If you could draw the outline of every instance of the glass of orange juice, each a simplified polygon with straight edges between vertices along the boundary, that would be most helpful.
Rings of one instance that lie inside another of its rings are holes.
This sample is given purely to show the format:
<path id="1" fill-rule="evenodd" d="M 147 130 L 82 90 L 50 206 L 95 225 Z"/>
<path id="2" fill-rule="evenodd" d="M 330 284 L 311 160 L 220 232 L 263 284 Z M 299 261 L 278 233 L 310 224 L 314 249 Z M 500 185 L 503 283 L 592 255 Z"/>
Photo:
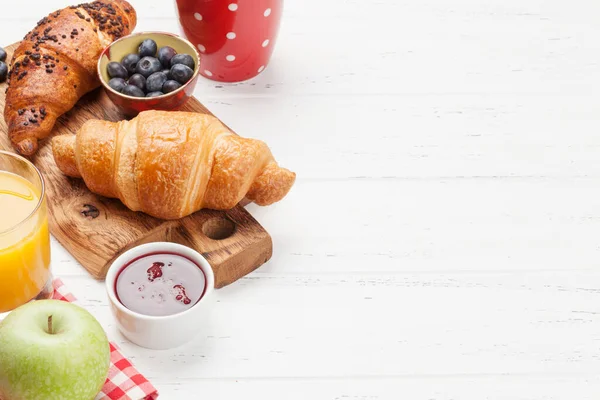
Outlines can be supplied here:
<path id="1" fill-rule="evenodd" d="M 0 314 L 8 312 L 32 300 L 51 297 L 52 291 L 52 280 L 50 268 L 50 241 L 48 228 L 47 209 L 43 179 L 39 171 L 31 162 L 15 154 L 0 151 Z"/>

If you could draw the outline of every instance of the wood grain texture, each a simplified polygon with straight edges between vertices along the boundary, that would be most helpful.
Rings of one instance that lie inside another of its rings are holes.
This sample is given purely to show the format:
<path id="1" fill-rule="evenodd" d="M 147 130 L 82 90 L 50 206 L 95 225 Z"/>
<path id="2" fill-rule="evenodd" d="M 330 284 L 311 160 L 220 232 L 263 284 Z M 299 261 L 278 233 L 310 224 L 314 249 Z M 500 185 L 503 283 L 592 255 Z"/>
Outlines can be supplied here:
<path id="1" fill-rule="evenodd" d="M 241 205 L 229 211 L 204 210 L 177 221 L 165 221 L 128 210 L 119 200 L 105 198 L 90 192 L 81 179 L 71 179 L 61 173 L 53 159 L 49 138 L 43 142 L 40 151 L 31 159 L 44 176 L 49 210 L 49 224 L 51 232 L 80 263 L 97 279 L 103 279 L 112 261 L 125 251 L 140 244 L 159 241 L 172 241 L 187 245 L 202 253 L 212 266 L 215 274 L 215 285 L 219 288 L 231 283 L 244 276 L 268 261 L 272 253 L 272 242 L 270 236 Z M 97 89 L 80 100 L 74 108 L 59 118 L 52 135 L 74 134 L 89 118 L 116 121 L 126 119 L 108 98 L 102 89 Z M 12 151 L 5 120 L 0 121 L 0 149 Z M 193 97 L 181 110 L 190 112 L 211 113 Z M 6 84 L 1 84 L 0 109 L 4 109 Z M 10 59 L 17 45 L 5 47 Z"/>
<path id="2" fill-rule="evenodd" d="M 196 340 L 180 348 L 160 353 L 146 353 L 126 341 L 117 331 L 110 314 L 109 306 L 96 300 L 106 291 L 101 283 L 86 281 L 84 277 L 68 277 L 66 283 L 78 289 L 81 304 L 106 324 L 108 334 L 128 353 L 144 360 L 144 372 L 151 378 L 190 384 L 196 379 L 209 380 L 241 379 L 274 381 L 290 379 L 317 380 L 367 379 L 398 380 L 420 377 L 424 384 L 459 378 L 486 379 L 490 377 L 541 378 L 591 376 L 600 356 L 600 348 L 588 345 L 600 339 L 597 306 L 599 272 L 547 272 L 383 273 L 374 271 L 370 274 L 360 273 L 287 275 L 263 273 L 248 277 L 216 293 L 214 306 L 206 317 L 207 324 Z M 269 400 L 277 398 L 272 390 Z"/>

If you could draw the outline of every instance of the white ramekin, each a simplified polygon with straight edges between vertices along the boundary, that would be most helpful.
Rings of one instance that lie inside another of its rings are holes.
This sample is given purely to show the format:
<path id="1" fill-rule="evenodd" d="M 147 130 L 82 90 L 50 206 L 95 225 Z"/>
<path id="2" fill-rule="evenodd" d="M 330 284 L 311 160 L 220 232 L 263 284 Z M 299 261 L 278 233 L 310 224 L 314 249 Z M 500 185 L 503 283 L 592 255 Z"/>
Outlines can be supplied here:
<path id="1" fill-rule="evenodd" d="M 156 242 L 137 246 L 125 252 L 114 261 L 108 270 L 105 283 L 112 312 L 117 322 L 118 328 L 125 337 L 133 343 L 146 348 L 159 350 L 177 347 L 184 344 L 194 338 L 207 322 L 207 314 L 210 310 L 210 298 L 214 289 L 214 275 L 211 267 L 204 257 L 196 251 L 186 246 L 167 242 Z M 115 292 L 115 281 L 120 270 L 130 262 L 139 257 L 149 254 L 162 252 L 179 254 L 190 259 L 201 267 L 206 278 L 206 290 L 203 297 L 191 308 L 181 313 L 165 316 L 148 316 L 130 310 L 120 303 Z"/>

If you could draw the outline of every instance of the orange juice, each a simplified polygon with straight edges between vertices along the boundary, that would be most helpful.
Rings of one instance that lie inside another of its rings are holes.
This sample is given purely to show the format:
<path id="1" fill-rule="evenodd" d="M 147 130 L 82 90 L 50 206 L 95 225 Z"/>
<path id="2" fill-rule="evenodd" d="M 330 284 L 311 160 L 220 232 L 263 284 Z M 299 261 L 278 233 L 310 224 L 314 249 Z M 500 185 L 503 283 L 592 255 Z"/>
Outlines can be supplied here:
<path id="1" fill-rule="evenodd" d="M 25 178 L 13 173 L 0 170 L 0 313 L 9 311 L 35 298 L 42 290 L 50 278 L 50 247 L 45 198 L 41 199 L 42 191 Z"/>

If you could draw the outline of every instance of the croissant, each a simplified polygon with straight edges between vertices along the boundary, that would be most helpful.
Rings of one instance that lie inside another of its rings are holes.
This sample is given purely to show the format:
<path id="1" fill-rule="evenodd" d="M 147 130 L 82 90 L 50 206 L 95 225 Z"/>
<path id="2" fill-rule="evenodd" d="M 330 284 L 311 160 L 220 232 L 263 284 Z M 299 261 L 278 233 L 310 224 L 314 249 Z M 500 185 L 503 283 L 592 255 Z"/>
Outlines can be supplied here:
<path id="1" fill-rule="evenodd" d="M 54 158 L 61 172 L 72 177 L 82 177 L 90 191 L 103 196 L 120 199 L 130 210 L 144 212 L 160 219 L 177 219 L 204 208 L 223 210 L 234 208 L 244 197 L 260 205 L 269 205 L 282 199 L 291 188 L 295 180 L 295 173 L 278 166 L 266 144 L 258 140 L 242 138 L 232 133 L 217 118 L 204 114 L 181 112 L 147 111 L 140 113 L 135 119 L 115 123 L 97 120 L 91 120 L 85 123 L 76 135 L 64 135 L 55 137 L 52 142 Z"/>
<path id="2" fill-rule="evenodd" d="M 131 32 L 136 24 L 136 12 L 125 0 L 105 0 L 69 7 L 55 12 L 39 21 L 37 27 L 27 34 L 13 55 L 12 67 L 9 76 L 10 80 L 6 98 L 4 117 L 8 126 L 8 133 L 13 145 L 19 153 L 29 156 L 38 150 L 38 140 L 47 137 L 52 130 L 57 118 L 72 108 L 82 96 L 100 85 L 96 70 L 97 61 L 103 49 L 114 40 Z"/>

